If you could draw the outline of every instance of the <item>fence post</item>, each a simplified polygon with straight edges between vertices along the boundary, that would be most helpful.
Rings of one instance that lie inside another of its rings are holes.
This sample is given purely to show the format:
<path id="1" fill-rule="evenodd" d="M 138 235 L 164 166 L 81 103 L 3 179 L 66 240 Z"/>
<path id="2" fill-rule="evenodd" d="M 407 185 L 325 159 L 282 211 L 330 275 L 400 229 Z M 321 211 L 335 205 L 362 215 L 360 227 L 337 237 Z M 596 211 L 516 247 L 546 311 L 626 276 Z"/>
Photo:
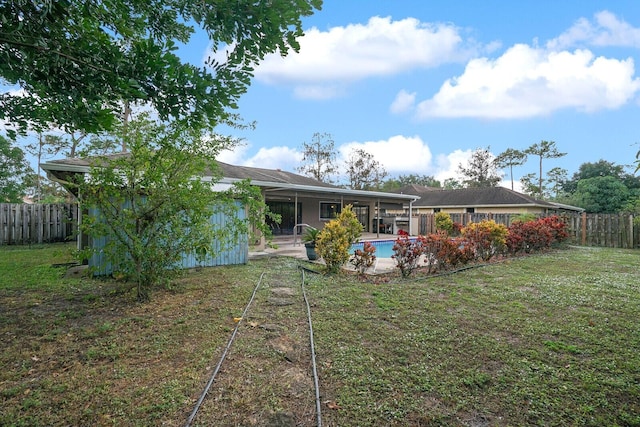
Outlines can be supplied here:
<path id="1" fill-rule="evenodd" d="M 587 228 L 586 219 L 586 212 L 582 212 L 581 223 L 581 244 L 582 246 L 586 246 L 586 232 Z"/>

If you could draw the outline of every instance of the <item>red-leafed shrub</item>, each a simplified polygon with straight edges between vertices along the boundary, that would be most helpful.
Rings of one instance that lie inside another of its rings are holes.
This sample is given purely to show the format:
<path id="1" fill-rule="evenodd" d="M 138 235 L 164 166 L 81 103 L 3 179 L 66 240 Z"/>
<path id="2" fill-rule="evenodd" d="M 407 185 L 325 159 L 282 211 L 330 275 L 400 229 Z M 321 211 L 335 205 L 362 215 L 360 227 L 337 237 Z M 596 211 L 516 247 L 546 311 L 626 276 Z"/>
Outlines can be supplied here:
<path id="1" fill-rule="evenodd" d="M 449 237 L 446 232 L 442 231 L 436 233 L 430 234 L 423 238 L 422 243 L 423 254 L 425 255 L 424 260 L 429 273 L 444 269 L 453 268 L 459 265 L 468 263 L 474 259 L 475 255 L 473 244 L 466 239 L 461 237 L 453 238 Z"/>
<path id="2" fill-rule="evenodd" d="M 553 243 L 560 243 L 568 239 L 569 235 L 567 231 L 567 225 L 558 215 L 554 215 L 549 217 L 543 218 L 539 220 L 545 225 L 549 227 L 553 236 Z"/>
<path id="3" fill-rule="evenodd" d="M 392 249 L 394 253 L 391 257 L 396 260 L 396 265 L 400 270 L 403 277 L 407 277 L 417 268 L 420 258 L 423 253 L 423 244 L 425 241 L 424 235 L 412 240 L 406 235 L 400 235 L 396 240 Z"/>
<path id="4" fill-rule="evenodd" d="M 458 237 L 445 239 L 441 242 L 441 246 L 437 256 L 438 261 L 441 269 L 454 268 L 460 265 L 466 264 L 475 259 L 475 251 L 474 244 L 464 237 Z"/>
<path id="5" fill-rule="evenodd" d="M 359 249 L 355 250 L 350 262 L 356 269 L 360 274 L 364 274 L 365 271 L 375 263 L 376 257 L 375 255 L 376 247 L 367 241 L 363 243 L 363 249 Z"/>
<path id="6" fill-rule="evenodd" d="M 514 222 L 509 228 L 509 232 L 506 243 L 508 251 L 514 255 L 521 252 L 528 253 L 550 248 L 555 243 L 560 243 L 568 238 L 568 234 L 566 230 L 566 224 L 557 216 L 550 216 L 552 217 L 543 218 L 532 221 L 523 222 L 519 221 Z"/>
<path id="7" fill-rule="evenodd" d="M 440 267 L 437 255 L 440 248 L 443 237 L 446 238 L 447 235 L 445 231 L 435 233 L 424 236 L 418 236 L 421 240 L 422 252 L 424 256 L 424 261 L 428 273 L 435 272 Z"/>

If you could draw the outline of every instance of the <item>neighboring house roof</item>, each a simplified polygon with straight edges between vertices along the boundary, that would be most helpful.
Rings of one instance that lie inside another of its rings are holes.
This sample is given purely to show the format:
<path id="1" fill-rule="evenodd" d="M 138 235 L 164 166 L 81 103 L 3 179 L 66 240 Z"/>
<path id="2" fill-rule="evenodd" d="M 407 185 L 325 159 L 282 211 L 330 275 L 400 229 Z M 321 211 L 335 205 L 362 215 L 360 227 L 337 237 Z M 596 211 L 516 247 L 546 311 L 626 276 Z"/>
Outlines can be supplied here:
<path id="1" fill-rule="evenodd" d="M 419 195 L 431 191 L 441 191 L 443 188 L 436 187 L 432 187 L 424 186 L 417 184 L 409 184 L 404 186 L 399 189 L 394 191 L 396 193 L 406 194 Z"/>
<path id="2" fill-rule="evenodd" d="M 414 208 L 474 208 L 481 207 L 485 208 L 492 207 L 538 207 L 548 209 L 557 209 L 578 211 L 582 211 L 582 208 L 539 200 L 524 194 L 502 187 L 472 188 L 449 190 L 413 185 L 404 187 L 398 191 L 402 190 L 420 197 L 413 205 Z"/>
<path id="3" fill-rule="evenodd" d="M 326 195 L 356 197 L 385 200 L 397 203 L 407 203 L 416 199 L 416 195 L 346 189 L 319 181 L 313 178 L 275 169 L 269 169 L 232 165 L 217 161 L 222 173 L 222 179 L 218 180 L 220 184 L 229 184 L 246 179 L 250 179 L 252 184 L 271 192 L 276 191 L 311 194 L 315 194 L 319 197 Z M 92 164 L 98 158 L 66 158 L 68 159 L 53 160 L 45 163 L 41 166 L 49 176 L 59 181 L 68 181 L 70 175 L 89 172 Z M 128 154 L 116 154 L 102 157 L 101 159 L 118 158 Z"/>

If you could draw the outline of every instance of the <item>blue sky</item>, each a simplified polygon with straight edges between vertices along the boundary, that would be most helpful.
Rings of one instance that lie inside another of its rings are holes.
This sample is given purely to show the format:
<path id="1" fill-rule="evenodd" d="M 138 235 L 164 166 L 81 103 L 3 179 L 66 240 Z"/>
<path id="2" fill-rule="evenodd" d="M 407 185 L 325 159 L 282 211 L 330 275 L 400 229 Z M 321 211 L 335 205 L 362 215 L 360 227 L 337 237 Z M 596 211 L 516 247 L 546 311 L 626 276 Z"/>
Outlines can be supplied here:
<path id="1" fill-rule="evenodd" d="M 455 176 L 459 162 L 465 164 L 473 149 L 489 147 L 495 155 L 509 148 L 524 149 L 542 140 L 554 140 L 559 151 L 568 153 L 564 158 L 544 160 L 544 171 L 557 167 L 565 168 L 571 177 L 581 164 L 602 159 L 622 165 L 632 165 L 640 140 L 640 79 L 637 68 L 640 63 L 640 1 L 597 2 L 593 1 L 438 1 L 326 0 L 321 11 L 304 20 L 306 34 L 300 41 L 301 51 L 284 58 L 274 54 L 258 65 L 252 85 L 239 103 L 239 113 L 245 120 L 257 122 L 257 129 L 241 133 L 246 145 L 219 157 L 230 163 L 294 171 L 302 156 L 300 146 L 317 132 L 331 133 L 342 159 L 354 148 L 364 148 L 383 164 L 391 176 L 410 173 L 432 175 L 441 180 Z M 539 170 L 536 159 L 530 158 L 525 165 L 514 169 L 514 178 Z M 184 54 L 201 61 L 208 53 L 191 48 Z"/>

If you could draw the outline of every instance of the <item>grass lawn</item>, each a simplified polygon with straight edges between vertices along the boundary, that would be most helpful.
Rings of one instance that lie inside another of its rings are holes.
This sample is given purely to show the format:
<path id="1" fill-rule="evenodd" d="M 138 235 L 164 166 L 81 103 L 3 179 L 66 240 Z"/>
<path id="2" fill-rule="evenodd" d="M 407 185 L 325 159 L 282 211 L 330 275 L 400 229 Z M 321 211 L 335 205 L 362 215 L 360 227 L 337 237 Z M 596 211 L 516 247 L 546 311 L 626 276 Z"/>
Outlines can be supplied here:
<path id="1" fill-rule="evenodd" d="M 446 276 L 401 278 L 396 274 L 370 281 L 346 274 L 336 276 L 306 275 L 306 287 L 312 311 L 325 426 L 450 425 L 470 426 L 555 425 L 640 425 L 640 251 L 588 248 L 571 249 L 514 259 Z M 63 279 L 64 269 L 50 265 L 70 261 L 70 245 L 50 245 L 38 248 L 0 248 L 0 425 L 116 425 L 120 426 L 183 425 L 198 398 L 261 274 L 266 273 L 264 289 L 258 293 L 256 309 L 243 324 L 228 359 L 204 404 L 196 425 L 266 425 L 268 414 L 289 413 L 295 425 L 315 425 L 313 391 L 293 387 L 309 384 L 310 365 L 303 349 L 300 358 L 283 357 L 284 337 L 291 341 L 290 348 L 305 347 L 304 314 L 296 305 L 267 311 L 261 303 L 268 299 L 267 289 L 300 280 L 295 261 L 281 258 L 252 261 L 249 265 L 206 269 L 186 274 L 169 289 L 154 291 L 150 303 L 139 304 L 128 284 L 111 280 Z M 271 322 L 282 328 L 277 336 L 256 326 Z M 308 375 L 295 383 L 276 373 Z"/>

